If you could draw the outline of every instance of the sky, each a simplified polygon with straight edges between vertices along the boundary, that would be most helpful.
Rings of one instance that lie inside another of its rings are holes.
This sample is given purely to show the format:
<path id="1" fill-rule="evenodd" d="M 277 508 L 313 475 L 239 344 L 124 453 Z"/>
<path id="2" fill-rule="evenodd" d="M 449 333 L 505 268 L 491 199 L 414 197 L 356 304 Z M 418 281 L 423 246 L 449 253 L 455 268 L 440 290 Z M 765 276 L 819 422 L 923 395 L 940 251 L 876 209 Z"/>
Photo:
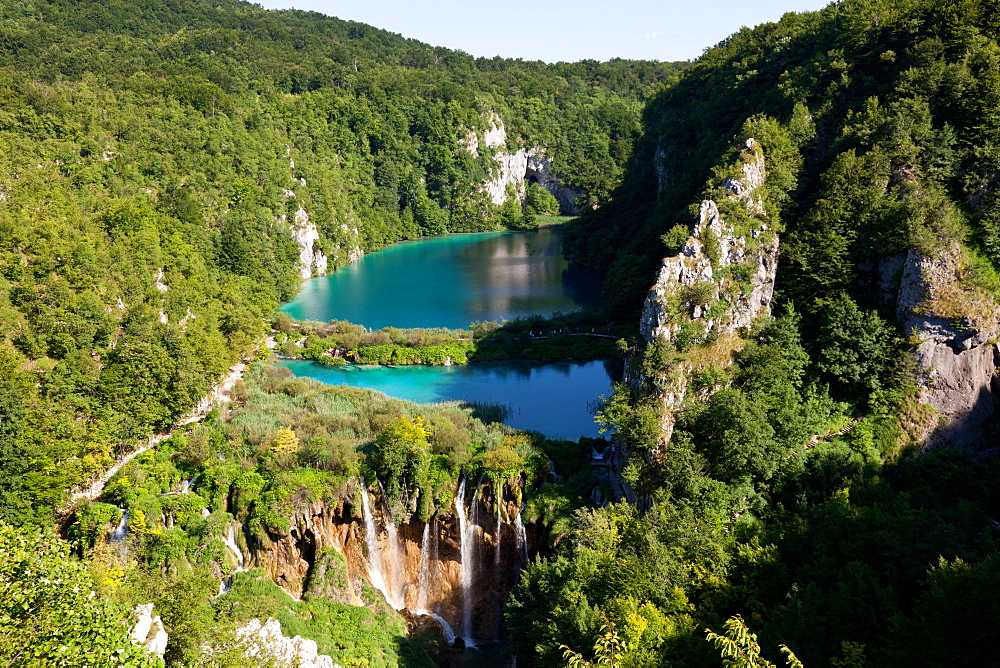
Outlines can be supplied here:
<path id="1" fill-rule="evenodd" d="M 553 62 L 619 58 L 669 61 L 693 59 L 742 27 L 778 20 L 787 11 L 812 11 L 826 6 L 830 0 L 497 0 L 488 2 L 473 0 L 255 0 L 264 8 L 313 10 L 347 20 L 362 22 L 437 46 L 461 50 L 475 56 L 515 58 Z"/>

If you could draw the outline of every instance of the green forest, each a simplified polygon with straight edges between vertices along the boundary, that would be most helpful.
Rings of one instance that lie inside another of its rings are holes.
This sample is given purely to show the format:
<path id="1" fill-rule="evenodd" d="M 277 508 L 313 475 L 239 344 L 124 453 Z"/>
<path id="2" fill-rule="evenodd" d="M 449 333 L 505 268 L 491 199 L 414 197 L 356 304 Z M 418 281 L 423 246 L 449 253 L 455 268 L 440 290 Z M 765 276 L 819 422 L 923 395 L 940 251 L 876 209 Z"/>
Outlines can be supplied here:
<path id="1" fill-rule="evenodd" d="M 458 665 L 460 655 L 485 665 L 561 666 L 993 666 L 1000 577 L 1000 476 L 994 394 L 1000 334 L 1000 4 L 995 0 L 845 0 L 735 33 L 690 63 L 627 61 L 556 63 L 480 58 L 312 12 L 267 10 L 238 0 L 10 0 L 0 6 L 0 661 L 10 665 L 291 665 L 244 634 L 248 621 L 274 619 L 343 666 Z M 302 257 L 320 253 L 333 271 L 397 241 L 457 232 L 527 229 L 565 205 L 536 183 L 496 204 L 483 185 L 498 175 L 497 153 L 541 150 L 559 184 L 576 197 L 562 248 L 568 260 L 604 272 L 604 311 L 446 329 L 368 331 L 349 322 L 296 322 L 276 310 L 315 271 Z M 626 379 L 600 400 L 601 439 L 557 440 L 506 426 L 504 407 L 453 402 L 422 406 L 361 389 L 323 385 L 274 364 L 272 352 L 325 363 L 458 364 L 489 360 L 626 358 Z M 443 630 L 394 605 L 369 564 L 378 545 L 403 545 L 398 561 L 424 574 L 431 527 L 441 535 L 442 615 L 495 630 L 491 646 L 462 653 Z M 484 509 L 475 536 L 496 573 L 473 620 L 461 602 L 468 536 L 463 507 Z M 152 603 L 168 638 L 160 655 L 130 639 L 135 605 Z M 231 372 L 225 404 L 195 408 Z M 374 536 L 370 494 L 386 535 Z M 308 253 L 299 244 L 306 225 L 316 238 Z M 101 478 L 144 442 L 150 446 Z"/>

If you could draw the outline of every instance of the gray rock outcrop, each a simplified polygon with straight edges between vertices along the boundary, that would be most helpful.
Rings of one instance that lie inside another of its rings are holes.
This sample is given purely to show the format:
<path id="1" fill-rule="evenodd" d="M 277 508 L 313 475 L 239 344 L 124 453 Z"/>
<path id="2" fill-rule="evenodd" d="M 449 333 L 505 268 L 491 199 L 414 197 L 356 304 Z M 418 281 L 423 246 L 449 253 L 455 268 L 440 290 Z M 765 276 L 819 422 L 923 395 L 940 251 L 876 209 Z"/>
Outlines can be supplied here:
<path id="1" fill-rule="evenodd" d="M 521 148 L 513 152 L 506 152 L 507 134 L 503 122 L 497 115 L 491 114 L 481 139 L 475 130 L 471 130 L 461 144 L 472 156 L 479 157 L 481 145 L 496 152 L 494 158 L 496 169 L 489 180 L 483 184 L 482 191 L 488 193 L 493 203 L 499 206 L 507 201 L 511 188 L 519 201 L 523 203 L 528 185 L 535 182 L 549 191 L 559 201 L 561 213 L 568 215 L 578 214 L 580 210 L 575 201 L 582 194 L 562 185 L 551 171 L 552 159 L 540 147 Z"/>
<path id="2" fill-rule="evenodd" d="M 742 345 L 736 331 L 750 326 L 754 319 L 769 312 L 775 284 L 779 241 L 777 235 L 753 218 L 746 231 L 740 232 L 721 217 L 716 201 L 704 200 L 700 206 L 698 224 L 678 255 L 664 259 L 656 280 L 650 290 L 642 310 L 640 332 L 648 345 L 657 345 L 674 340 L 685 326 L 702 329 L 702 339 L 711 334 L 717 335 L 714 353 L 705 357 L 728 365 L 732 351 Z M 753 138 L 747 140 L 741 168 L 743 176 L 727 178 L 722 185 L 731 201 L 740 203 L 753 216 L 764 215 L 763 201 L 755 198 L 755 192 L 765 181 L 766 173 L 763 152 Z M 683 359 L 675 369 L 670 380 L 653 379 L 660 408 L 660 434 L 662 443 L 670 440 L 674 424 L 674 413 L 687 396 L 689 379 L 699 363 Z M 627 370 L 627 379 L 634 384 L 644 382 L 633 370 Z"/>
<path id="3" fill-rule="evenodd" d="M 960 247 L 953 243 L 931 258 L 911 249 L 903 261 L 890 259 L 882 264 L 882 295 L 889 295 L 895 286 L 898 319 L 903 323 L 905 332 L 914 338 L 921 401 L 933 408 L 938 414 L 938 423 L 928 425 L 924 438 L 928 445 L 947 445 L 969 448 L 979 447 L 984 443 L 983 427 L 995 409 L 992 391 L 995 382 L 998 351 L 996 341 L 1000 326 L 1000 309 L 993 300 L 968 288 L 963 279 L 964 264 Z"/>

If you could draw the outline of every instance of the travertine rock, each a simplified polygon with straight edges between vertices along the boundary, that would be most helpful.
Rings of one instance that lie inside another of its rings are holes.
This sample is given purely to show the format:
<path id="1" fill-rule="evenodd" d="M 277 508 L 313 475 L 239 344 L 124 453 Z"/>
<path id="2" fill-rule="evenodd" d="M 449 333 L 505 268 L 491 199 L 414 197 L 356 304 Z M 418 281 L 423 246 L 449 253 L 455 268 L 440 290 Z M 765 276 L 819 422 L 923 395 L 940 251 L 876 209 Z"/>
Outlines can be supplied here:
<path id="1" fill-rule="evenodd" d="M 316 275 L 323 275 L 327 272 L 328 262 L 326 257 L 317 245 L 320 237 L 317 227 L 310 219 L 306 210 L 300 207 L 296 212 L 291 228 L 292 237 L 300 247 L 299 266 L 300 277 L 306 279 Z"/>
<path id="2" fill-rule="evenodd" d="M 274 619 L 268 619 L 264 624 L 258 619 L 252 619 L 248 624 L 236 630 L 236 636 L 247 643 L 246 655 L 252 658 L 263 657 L 276 659 L 281 665 L 302 668 L 334 668 L 335 664 L 330 656 L 319 654 L 316 642 L 297 635 L 291 638 L 284 636 L 281 631 L 280 623 Z"/>
<path id="3" fill-rule="evenodd" d="M 690 306 L 689 321 L 704 325 L 706 333 L 728 334 L 749 326 L 756 317 L 769 313 L 777 269 L 778 237 L 759 222 L 744 234 L 739 233 L 721 217 L 717 204 L 712 199 L 701 202 L 698 224 L 678 255 L 666 258 L 643 306 L 639 330 L 648 344 L 673 339 L 682 326 L 676 317 L 678 297 L 688 289 L 699 285 L 703 290 L 704 302 Z M 764 214 L 762 202 L 754 197 L 755 190 L 763 184 L 766 176 L 764 157 L 753 138 L 747 140 L 742 166 L 743 178 L 728 178 L 723 184 L 731 200 L 742 203 L 752 215 Z M 692 365 L 684 361 L 670 383 L 662 384 L 658 391 L 661 407 L 661 439 L 664 443 L 671 438 L 674 421 L 673 414 L 685 398 Z M 630 382 L 642 382 L 634 371 L 628 370 Z M 724 308 L 712 308 L 720 299 Z"/>
<path id="4" fill-rule="evenodd" d="M 975 447 L 983 444 L 982 428 L 995 409 L 991 388 L 996 376 L 997 336 L 1000 331 L 1000 307 L 992 300 L 963 286 L 961 249 L 954 243 L 935 256 L 929 258 L 912 249 L 900 264 L 889 262 L 882 267 L 884 293 L 891 292 L 892 281 L 888 277 L 898 275 L 896 304 L 898 318 L 904 325 L 904 331 L 918 340 L 915 351 L 919 370 L 918 383 L 921 390 L 921 399 L 940 414 L 940 423 L 925 436 L 928 444 L 945 444 L 963 447 Z"/>
<path id="5" fill-rule="evenodd" d="M 130 637 L 134 642 L 145 645 L 147 649 L 151 654 L 162 657 L 165 651 L 168 640 L 168 636 L 158 615 L 153 617 L 152 612 L 155 604 L 137 605 L 134 611 L 136 621 L 130 632 Z"/>

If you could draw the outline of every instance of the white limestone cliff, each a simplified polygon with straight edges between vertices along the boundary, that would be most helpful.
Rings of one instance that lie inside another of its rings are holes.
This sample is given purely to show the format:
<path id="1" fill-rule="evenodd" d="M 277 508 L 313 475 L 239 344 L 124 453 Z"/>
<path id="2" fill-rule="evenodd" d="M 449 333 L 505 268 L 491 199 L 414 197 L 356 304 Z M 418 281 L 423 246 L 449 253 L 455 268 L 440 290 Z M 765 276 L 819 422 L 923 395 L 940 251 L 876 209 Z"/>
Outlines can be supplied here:
<path id="1" fill-rule="evenodd" d="M 296 211 L 291 228 L 291 233 L 293 238 L 299 246 L 300 251 L 299 258 L 299 273 L 301 278 L 307 279 L 315 275 L 323 275 L 327 273 L 328 261 L 318 245 L 320 237 L 315 223 L 310 220 L 307 211 L 301 207 Z"/>
<path id="2" fill-rule="evenodd" d="M 316 642 L 297 635 L 291 638 L 283 635 L 278 620 L 268 619 L 264 624 L 258 619 L 252 619 L 248 624 L 235 630 L 237 637 L 246 643 L 245 654 L 251 658 L 275 659 L 279 665 L 303 668 L 334 668 L 335 664 L 329 655 L 319 654 Z"/>
<path id="3" fill-rule="evenodd" d="M 470 130 L 461 144 L 474 157 L 479 157 L 481 145 L 491 150 L 498 149 L 494 155 L 496 169 L 489 180 L 483 184 L 482 191 L 488 193 L 493 204 L 500 205 L 507 201 L 510 186 L 521 203 L 525 200 L 527 184 L 536 183 L 550 191 L 560 203 L 561 213 L 576 214 L 580 210 L 574 201 L 582 194 L 560 184 L 551 171 L 552 158 L 546 155 L 543 149 L 536 147 L 519 149 L 511 153 L 506 151 L 507 135 L 502 120 L 492 113 L 481 138 L 475 130 Z"/>
<path id="4" fill-rule="evenodd" d="M 665 258 L 643 306 L 639 330 L 647 344 L 653 345 L 673 341 L 684 325 L 704 328 L 702 338 L 715 334 L 714 354 L 706 355 L 715 363 L 728 363 L 732 352 L 742 345 L 736 330 L 749 327 L 756 317 L 769 314 L 777 270 L 778 236 L 763 223 L 752 219 L 747 231 L 741 233 L 721 217 L 716 201 L 704 200 L 700 205 L 699 222 L 677 256 Z M 731 177 L 722 183 L 730 200 L 741 203 L 752 216 L 764 214 L 763 203 L 753 195 L 766 179 L 764 155 L 753 138 L 747 140 L 743 158 L 741 178 Z M 661 442 L 669 442 L 674 424 L 674 413 L 687 396 L 689 378 L 699 363 L 690 358 L 679 363 L 669 382 L 658 378 L 656 393 L 660 406 Z M 643 381 L 630 369 L 629 380 L 634 383 Z M 698 299 L 686 301 L 685 295 L 698 293 Z"/>
<path id="5" fill-rule="evenodd" d="M 130 632 L 130 637 L 135 643 L 145 645 L 150 654 L 163 658 L 168 640 L 168 636 L 163 626 L 160 616 L 153 617 L 152 612 L 155 604 L 137 605 L 134 610 L 135 623 Z"/>

